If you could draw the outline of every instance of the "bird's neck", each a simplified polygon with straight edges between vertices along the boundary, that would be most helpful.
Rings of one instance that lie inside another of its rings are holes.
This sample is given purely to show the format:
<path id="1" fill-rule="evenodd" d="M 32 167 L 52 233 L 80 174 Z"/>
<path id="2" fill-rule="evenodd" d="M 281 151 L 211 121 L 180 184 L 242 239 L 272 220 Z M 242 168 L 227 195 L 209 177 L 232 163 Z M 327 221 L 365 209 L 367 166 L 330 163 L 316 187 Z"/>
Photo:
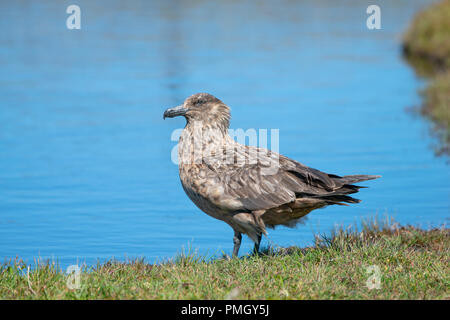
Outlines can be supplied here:
<path id="1" fill-rule="evenodd" d="M 182 165 L 197 164 L 205 162 L 205 158 L 217 157 L 224 153 L 226 146 L 235 141 L 228 135 L 228 129 L 218 125 L 211 124 L 205 125 L 200 122 L 188 122 L 181 135 L 179 142 L 178 148 L 179 164 Z"/>

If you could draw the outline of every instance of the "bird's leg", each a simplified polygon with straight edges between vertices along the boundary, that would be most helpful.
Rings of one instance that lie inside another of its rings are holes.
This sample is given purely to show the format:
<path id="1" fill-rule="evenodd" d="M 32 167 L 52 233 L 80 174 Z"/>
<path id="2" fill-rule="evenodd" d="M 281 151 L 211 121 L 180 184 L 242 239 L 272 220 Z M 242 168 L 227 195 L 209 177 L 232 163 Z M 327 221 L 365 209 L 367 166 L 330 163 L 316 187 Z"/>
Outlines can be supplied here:
<path id="1" fill-rule="evenodd" d="M 255 242 L 254 250 L 254 254 L 257 255 L 259 253 L 259 249 L 262 236 L 262 234 L 259 234 L 257 240 L 259 241 Z"/>
<path id="2" fill-rule="evenodd" d="M 235 231 L 233 241 L 234 242 L 233 257 L 237 257 L 240 247 L 242 238 L 242 234 L 239 232 Z"/>

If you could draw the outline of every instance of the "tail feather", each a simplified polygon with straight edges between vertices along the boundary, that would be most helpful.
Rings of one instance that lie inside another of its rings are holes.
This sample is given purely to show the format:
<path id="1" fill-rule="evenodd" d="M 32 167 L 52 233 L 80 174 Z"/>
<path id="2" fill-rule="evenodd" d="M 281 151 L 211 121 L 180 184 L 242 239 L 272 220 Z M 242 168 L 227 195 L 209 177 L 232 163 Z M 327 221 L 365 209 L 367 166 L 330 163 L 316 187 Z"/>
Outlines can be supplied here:
<path id="1" fill-rule="evenodd" d="M 339 194 L 335 194 L 333 195 L 326 195 L 314 196 L 314 198 L 318 198 L 323 200 L 330 201 L 337 204 L 338 202 L 339 204 L 342 202 L 353 203 L 357 203 L 361 202 L 361 200 L 345 195 Z"/>
<path id="2" fill-rule="evenodd" d="M 330 193 L 319 195 L 315 195 L 312 197 L 321 199 L 334 204 L 338 204 L 345 205 L 345 203 L 358 203 L 362 201 L 347 195 L 350 194 L 357 193 L 360 188 L 366 188 L 362 186 L 353 185 L 353 183 L 375 179 L 381 177 L 377 175 L 347 175 L 349 176 L 337 177 L 332 177 L 342 183 L 344 184 L 341 187 Z"/>
<path id="3" fill-rule="evenodd" d="M 343 177 L 339 179 L 346 184 L 350 184 L 359 182 L 364 181 L 380 178 L 382 176 L 376 175 L 348 175 Z"/>

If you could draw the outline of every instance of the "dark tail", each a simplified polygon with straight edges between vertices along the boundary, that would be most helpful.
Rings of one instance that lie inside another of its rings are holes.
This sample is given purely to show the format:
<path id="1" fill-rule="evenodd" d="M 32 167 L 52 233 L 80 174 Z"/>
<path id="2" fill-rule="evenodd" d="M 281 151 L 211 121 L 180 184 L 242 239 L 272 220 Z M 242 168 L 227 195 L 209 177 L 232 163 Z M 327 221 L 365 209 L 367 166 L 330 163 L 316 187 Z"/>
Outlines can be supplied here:
<path id="1" fill-rule="evenodd" d="M 344 183 L 345 184 L 350 184 L 359 182 L 364 181 L 380 178 L 382 176 L 378 175 L 347 175 L 349 176 L 344 176 L 339 179 L 339 181 Z"/>
<path id="2" fill-rule="evenodd" d="M 352 194 L 358 192 L 360 188 L 366 188 L 362 186 L 353 185 L 353 183 L 370 180 L 378 178 L 382 176 L 376 175 L 349 175 L 347 176 L 333 178 L 340 183 L 344 183 L 341 187 L 333 192 L 322 195 L 318 195 L 313 197 L 325 200 L 331 204 L 336 204 L 345 205 L 345 203 L 358 203 L 362 201 L 347 195 Z"/>

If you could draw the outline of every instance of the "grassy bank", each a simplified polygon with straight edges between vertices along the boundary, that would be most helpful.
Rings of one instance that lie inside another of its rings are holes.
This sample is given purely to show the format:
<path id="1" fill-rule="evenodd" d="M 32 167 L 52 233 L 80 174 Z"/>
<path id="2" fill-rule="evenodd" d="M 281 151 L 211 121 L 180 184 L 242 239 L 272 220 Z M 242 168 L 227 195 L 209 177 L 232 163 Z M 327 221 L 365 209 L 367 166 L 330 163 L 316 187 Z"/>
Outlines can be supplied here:
<path id="1" fill-rule="evenodd" d="M 431 6 L 417 15 L 405 35 L 403 45 L 405 55 L 420 75 L 430 77 L 430 85 L 422 92 L 424 100 L 421 110 L 422 113 L 434 121 L 437 131 L 443 144 L 438 153 L 443 153 L 450 154 L 450 0 L 445 0 Z"/>
<path id="2" fill-rule="evenodd" d="M 193 255 L 180 255 L 174 261 L 152 266 L 141 261 L 131 261 L 126 263 L 110 262 L 81 272 L 80 289 L 69 289 L 66 284 L 68 277 L 56 266 L 48 263 L 31 268 L 17 260 L 5 263 L 0 268 L 0 298 L 5 299 L 450 299 L 450 274 L 449 269 L 450 247 L 450 234 L 448 229 L 424 230 L 412 227 L 399 227 L 371 223 L 359 232 L 355 230 L 340 230 L 328 237 L 318 237 L 314 246 L 302 249 L 294 247 L 267 252 L 260 256 L 249 256 L 239 259 L 220 259 L 210 260 Z M 379 289 L 372 287 L 377 286 L 376 274 L 380 274 Z"/>

